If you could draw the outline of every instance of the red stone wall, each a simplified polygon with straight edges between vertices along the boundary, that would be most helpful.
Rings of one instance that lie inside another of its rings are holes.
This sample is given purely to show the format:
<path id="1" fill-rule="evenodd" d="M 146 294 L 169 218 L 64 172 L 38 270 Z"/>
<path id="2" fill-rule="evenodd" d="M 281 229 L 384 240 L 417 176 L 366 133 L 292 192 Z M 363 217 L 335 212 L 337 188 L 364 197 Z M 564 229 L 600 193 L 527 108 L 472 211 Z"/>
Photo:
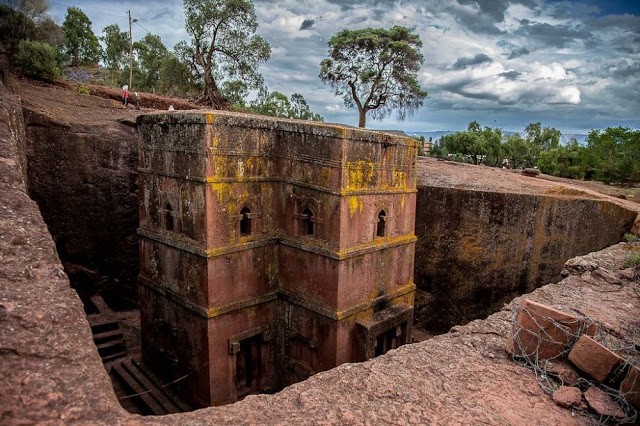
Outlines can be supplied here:
<path id="1" fill-rule="evenodd" d="M 177 304 L 198 314 L 206 324 L 209 368 L 210 400 L 203 404 L 202 376 L 194 387 L 199 405 L 220 404 L 237 400 L 236 373 L 238 342 L 249 339 L 246 334 L 269 329 L 262 351 L 263 375 L 259 382 L 261 391 L 272 390 L 343 363 L 364 360 L 356 322 L 396 303 L 413 303 L 414 286 L 412 282 L 415 208 L 415 143 L 408 138 L 334 126 L 224 113 L 165 113 L 142 116 L 138 122 L 143 141 L 141 148 L 141 251 L 143 264 L 141 278 L 147 286 L 161 290 L 149 293 L 143 309 L 156 309 L 153 300 L 164 299 L 159 304 Z M 179 355 L 193 365 L 201 361 L 193 341 L 189 341 Z M 240 228 L 243 207 L 250 208 L 251 234 L 242 236 Z M 167 231 L 166 200 L 172 203 L 172 213 L 179 225 Z M 378 214 L 384 209 L 385 235 L 377 236 Z M 201 328 L 184 323 L 180 332 L 191 335 L 201 333 Z M 310 209 L 313 234 L 305 233 L 306 209 Z M 149 329 L 156 319 L 145 313 L 141 327 Z M 148 358 L 156 355 L 147 350 Z"/>

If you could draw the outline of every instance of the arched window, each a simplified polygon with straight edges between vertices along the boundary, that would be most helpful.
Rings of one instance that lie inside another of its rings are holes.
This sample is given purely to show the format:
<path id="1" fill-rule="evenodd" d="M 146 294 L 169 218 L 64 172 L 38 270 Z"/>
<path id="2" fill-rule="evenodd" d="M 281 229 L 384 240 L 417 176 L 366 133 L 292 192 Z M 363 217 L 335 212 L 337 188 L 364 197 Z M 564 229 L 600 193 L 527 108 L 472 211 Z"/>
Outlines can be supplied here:
<path id="1" fill-rule="evenodd" d="M 384 237 L 385 235 L 386 221 L 386 212 L 383 210 L 381 210 L 378 215 L 378 219 L 376 231 L 376 237 Z"/>
<path id="2" fill-rule="evenodd" d="M 251 234 L 251 210 L 246 206 L 241 209 L 240 214 L 240 236 L 247 236 Z"/>
<path id="3" fill-rule="evenodd" d="M 169 231 L 173 231 L 174 229 L 174 219 L 173 214 L 172 207 L 170 203 L 166 203 L 164 211 L 165 210 L 164 214 L 165 216 L 165 229 Z"/>
<path id="4" fill-rule="evenodd" d="M 303 209 L 301 217 L 302 221 L 302 235 L 314 235 L 314 228 L 313 213 L 310 208 L 307 207 Z"/>

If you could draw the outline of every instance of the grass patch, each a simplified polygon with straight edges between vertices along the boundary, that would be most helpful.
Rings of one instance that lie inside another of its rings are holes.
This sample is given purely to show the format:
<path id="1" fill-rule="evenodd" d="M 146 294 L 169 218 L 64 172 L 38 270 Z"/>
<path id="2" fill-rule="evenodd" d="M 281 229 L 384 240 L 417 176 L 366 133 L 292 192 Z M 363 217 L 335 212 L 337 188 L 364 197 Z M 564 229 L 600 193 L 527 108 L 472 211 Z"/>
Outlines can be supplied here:
<path id="1" fill-rule="evenodd" d="M 638 265 L 640 265 L 640 254 L 632 254 L 625 260 L 624 267 L 625 269 L 628 268 L 634 267 Z"/>

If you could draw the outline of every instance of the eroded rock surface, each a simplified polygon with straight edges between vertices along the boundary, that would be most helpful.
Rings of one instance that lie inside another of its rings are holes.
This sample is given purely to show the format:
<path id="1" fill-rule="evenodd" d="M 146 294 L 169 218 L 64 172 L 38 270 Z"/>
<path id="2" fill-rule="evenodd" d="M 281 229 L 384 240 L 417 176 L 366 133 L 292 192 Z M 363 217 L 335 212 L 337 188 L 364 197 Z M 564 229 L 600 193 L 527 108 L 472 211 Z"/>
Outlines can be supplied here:
<path id="1" fill-rule="evenodd" d="M 90 329 L 78 296 L 70 286 L 56 253 L 54 244 L 35 202 L 27 195 L 21 166 L 19 146 L 24 137 L 23 128 L 13 124 L 22 114 L 20 99 L 0 86 L 0 196 L 1 202 L 0 212 L 0 375 L 2 382 L 0 389 L 0 423 L 7 424 L 19 423 L 68 422 L 77 419 L 108 419 L 123 413 L 117 401 L 109 379 L 93 344 Z"/>
<path id="2" fill-rule="evenodd" d="M 132 121 L 138 112 L 126 109 L 114 101 L 88 96 L 69 95 L 67 91 L 58 88 L 33 86 L 23 83 L 22 92 L 27 144 L 29 194 L 38 203 L 73 287 L 87 300 L 89 295 L 99 293 L 114 308 L 134 307 L 137 301 L 138 241 L 136 233 L 138 221 L 137 162 L 137 135 Z"/>
<path id="3" fill-rule="evenodd" d="M 550 282 L 558 282 L 564 262 L 573 257 L 602 249 L 621 240 L 625 232 L 629 232 L 639 216 L 640 205 L 605 195 L 573 185 L 524 176 L 507 170 L 420 158 L 418 162 L 418 193 L 416 211 L 416 263 L 414 280 L 418 288 L 416 296 L 416 324 L 434 332 L 446 332 L 451 326 L 488 315 L 513 298 Z"/>

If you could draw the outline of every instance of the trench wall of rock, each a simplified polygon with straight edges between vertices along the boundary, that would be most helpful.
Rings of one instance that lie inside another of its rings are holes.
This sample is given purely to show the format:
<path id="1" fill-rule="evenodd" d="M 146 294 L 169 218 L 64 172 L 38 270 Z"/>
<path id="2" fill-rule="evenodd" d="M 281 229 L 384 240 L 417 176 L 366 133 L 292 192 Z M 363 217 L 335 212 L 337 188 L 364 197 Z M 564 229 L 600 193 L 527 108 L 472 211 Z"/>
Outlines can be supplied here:
<path id="1" fill-rule="evenodd" d="M 557 193 L 539 194 L 534 191 L 530 194 L 484 191 L 437 186 L 428 186 L 428 182 L 419 187 L 417 200 L 415 282 L 419 290 L 416 299 L 416 323 L 435 333 L 446 332 L 450 327 L 486 316 L 498 310 L 511 299 L 545 284 L 558 281 L 563 264 L 570 258 L 599 250 L 620 241 L 631 228 L 638 213 L 603 199 L 594 199 Z"/>
<path id="2" fill-rule="evenodd" d="M 0 310 L 0 375 L 2 382 L 0 389 L 0 424 L 68 423 L 81 418 L 112 419 L 126 414 L 118 403 L 112 386 L 93 341 L 90 329 L 80 301 L 63 270 L 52 239 L 35 202 L 29 198 L 26 188 L 25 150 L 26 138 L 24 130 L 21 99 L 0 85 L 0 309 Z"/>
<path id="3" fill-rule="evenodd" d="M 30 195 L 38 204 L 49 229 L 72 285 L 81 295 L 99 293 L 115 309 L 135 306 L 137 298 L 136 282 L 139 269 L 138 242 L 136 233 L 138 220 L 137 172 L 137 137 L 134 125 L 115 121 L 94 125 L 70 124 L 58 121 L 33 108 L 24 107 L 24 116 L 27 142 L 28 186 Z"/>

